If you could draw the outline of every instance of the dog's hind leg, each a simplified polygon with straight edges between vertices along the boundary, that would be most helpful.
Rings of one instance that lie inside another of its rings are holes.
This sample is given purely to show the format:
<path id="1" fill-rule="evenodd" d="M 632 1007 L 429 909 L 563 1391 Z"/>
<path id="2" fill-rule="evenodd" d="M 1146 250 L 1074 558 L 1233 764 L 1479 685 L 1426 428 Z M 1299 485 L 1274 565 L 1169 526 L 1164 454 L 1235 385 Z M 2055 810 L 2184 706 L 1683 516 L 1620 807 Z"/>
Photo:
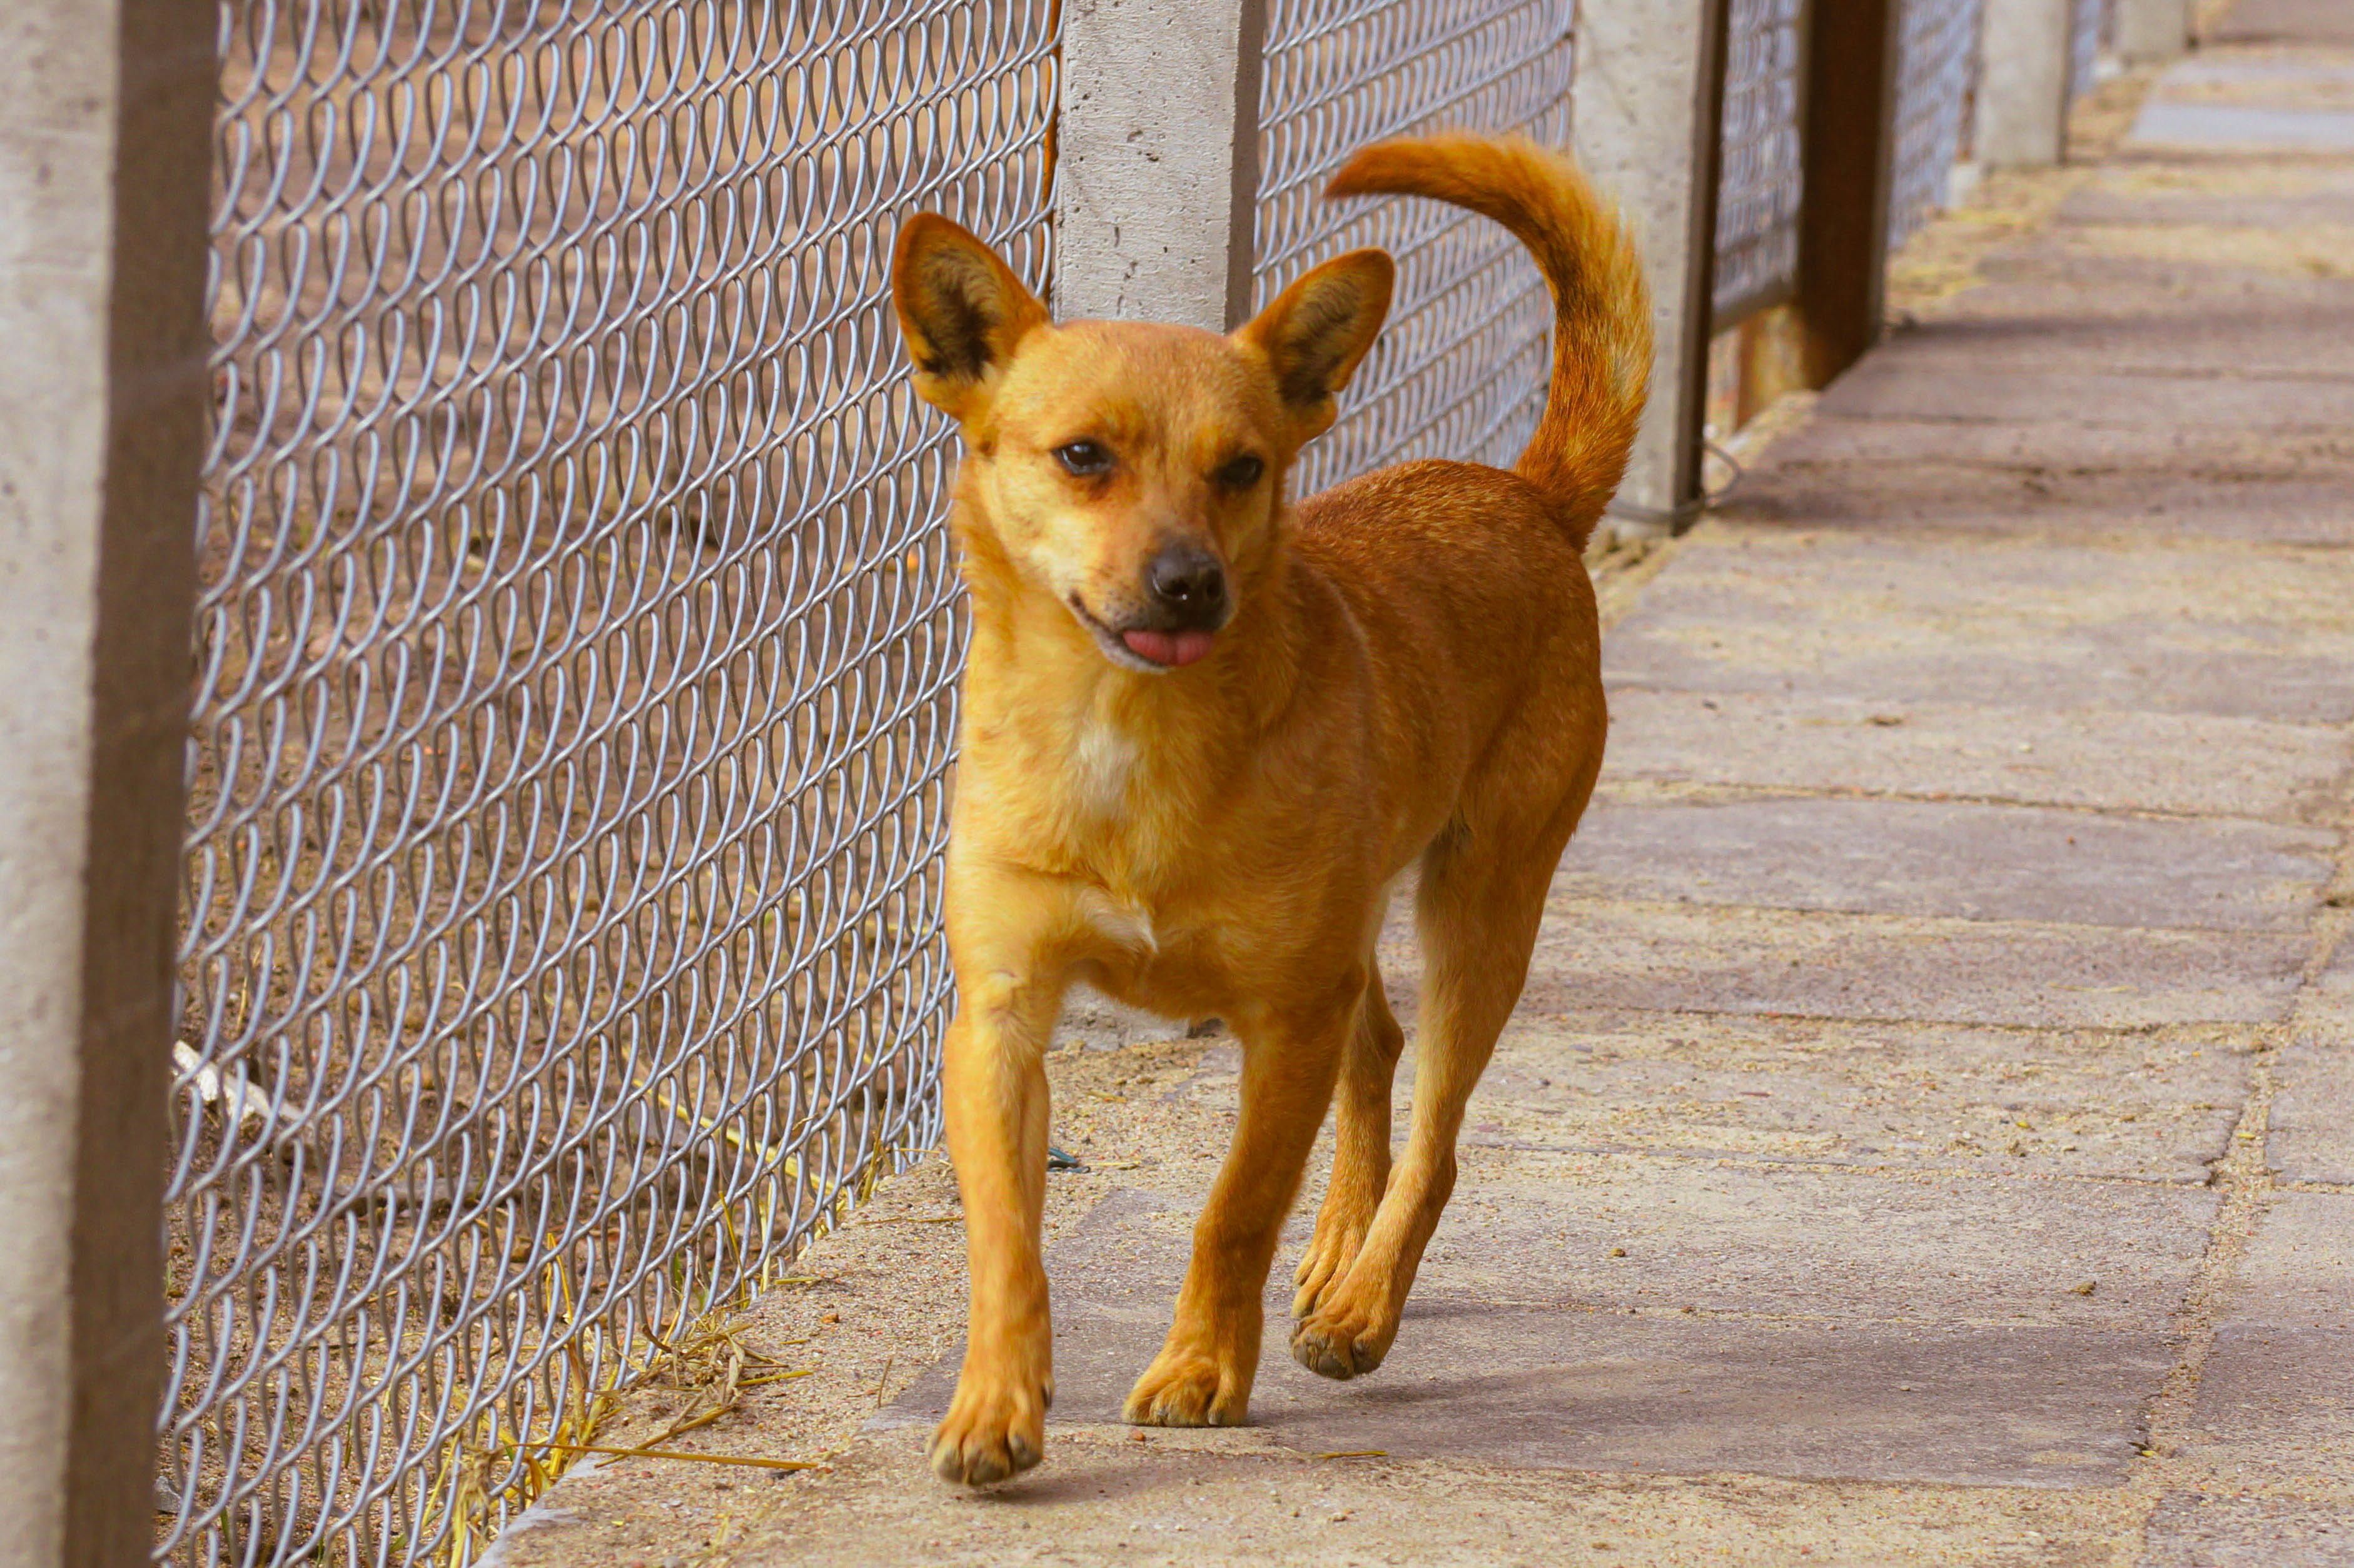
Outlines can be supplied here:
<path id="1" fill-rule="evenodd" d="M 1466 1107 L 1523 984 L 1553 870 L 1576 817 L 1568 810 L 1535 832 L 1460 834 L 1440 842 L 1426 856 L 1417 912 L 1426 966 L 1420 1007 L 1413 1113 L 1407 1142 L 1354 1261 L 1296 1321 L 1292 1340 L 1294 1358 L 1321 1375 L 1344 1379 L 1374 1370 L 1389 1351 L 1409 1287 L 1456 1179 L 1455 1144 Z"/>
<path id="2" fill-rule="evenodd" d="M 1361 1002 L 1364 970 L 1352 964 L 1344 981 L 1294 1015 L 1236 1022 L 1245 1043 L 1240 1115 L 1226 1160 L 1194 1229 L 1194 1251 L 1163 1349 L 1136 1383 L 1124 1407 L 1127 1419 L 1139 1424 L 1178 1426 L 1236 1425 L 1245 1419 L 1261 1345 L 1264 1287 L 1283 1223 L 1296 1196 L 1310 1152 L 1329 1105 L 1341 1061 Z"/>
<path id="3" fill-rule="evenodd" d="M 1331 1174 L 1311 1241 L 1296 1271 L 1295 1319 L 1307 1316 L 1327 1287 L 1346 1275 L 1372 1225 L 1391 1173 L 1392 1089 L 1405 1038 L 1387 1001 L 1378 965 L 1369 955 L 1363 1000 L 1342 1059 L 1336 1106 L 1336 1147 Z"/>

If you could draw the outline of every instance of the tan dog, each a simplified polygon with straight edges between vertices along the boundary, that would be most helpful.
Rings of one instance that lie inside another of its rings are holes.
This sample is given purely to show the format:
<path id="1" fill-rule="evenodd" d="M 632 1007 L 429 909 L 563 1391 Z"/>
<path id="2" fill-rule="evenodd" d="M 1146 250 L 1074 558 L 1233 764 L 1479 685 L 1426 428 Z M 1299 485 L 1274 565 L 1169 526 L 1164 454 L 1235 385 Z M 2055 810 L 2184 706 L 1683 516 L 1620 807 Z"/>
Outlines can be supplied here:
<path id="1" fill-rule="evenodd" d="M 1075 978 L 1153 1012 L 1227 1019 L 1245 1045 L 1239 1124 L 1204 1210 L 1166 1345 L 1128 1397 L 1131 1422 L 1188 1425 L 1243 1421 L 1259 1354 L 1264 1277 L 1337 1082 L 1339 1141 L 1330 1188 L 1299 1277 L 1293 1353 L 1317 1372 L 1345 1379 L 1378 1366 L 1452 1184 L 1462 1111 L 1521 990 L 1553 868 L 1594 789 L 1606 736 L 1596 608 L 1581 550 L 1620 478 L 1645 398 L 1651 352 L 1646 290 L 1630 243 L 1572 165 L 1528 143 L 1452 136 L 1371 146 L 1341 171 L 1327 194 L 1418 193 L 1500 221 L 1532 250 L 1557 303 L 1549 402 L 1515 472 L 1442 461 L 1397 465 L 1288 507 L 1284 477 L 1374 341 L 1392 291 L 1389 257 L 1363 249 L 1320 265 L 1231 336 L 1167 325 L 1079 322 L 1059 324 L 979 239 L 938 216 L 917 216 L 899 235 L 893 286 L 921 396 L 959 420 L 966 445 L 952 514 L 973 610 L 946 897 L 960 1006 L 945 1047 L 946 1127 L 970 1234 L 970 1339 L 960 1383 L 930 1452 L 944 1479 L 986 1484 L 1036 1464 L 1054 1384 L 1040 1232 L 1050 1106 L 1042 1056 Z M 1411 1137 L 1392 1170 L 1390 1086 L 1403 1044 L 1374 959 L 1391 884 L 1416 862 L 1426 969 Z"/>

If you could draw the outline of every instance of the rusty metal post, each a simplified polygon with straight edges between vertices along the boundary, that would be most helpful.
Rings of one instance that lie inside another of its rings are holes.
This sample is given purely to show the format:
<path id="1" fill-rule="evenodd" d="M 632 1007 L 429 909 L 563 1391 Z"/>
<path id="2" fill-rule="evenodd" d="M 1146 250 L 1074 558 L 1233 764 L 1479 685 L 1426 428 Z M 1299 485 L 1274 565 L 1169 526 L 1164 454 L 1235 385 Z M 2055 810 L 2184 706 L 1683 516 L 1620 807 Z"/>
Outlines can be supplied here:
<path id="1" fill-rule="evenodd" d="M 1812 0 L 1809 22 L 1804 196 L 1800 224 L 1797 307 L 1803 326 L 1806 380 L 1823 387 L 1858 360 L 1879 337 L 1883 321 L 1902 0 Z"/>

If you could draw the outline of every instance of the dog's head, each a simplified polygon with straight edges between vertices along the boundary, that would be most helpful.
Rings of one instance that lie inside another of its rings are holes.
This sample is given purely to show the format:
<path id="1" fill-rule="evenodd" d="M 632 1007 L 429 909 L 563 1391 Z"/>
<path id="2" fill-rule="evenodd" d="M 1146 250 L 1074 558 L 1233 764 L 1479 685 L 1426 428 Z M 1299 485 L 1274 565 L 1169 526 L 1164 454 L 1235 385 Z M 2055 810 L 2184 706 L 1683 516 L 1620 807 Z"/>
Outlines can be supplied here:
<path id="1" fill-rule="evenodd" d="M 1394 267 L 1381 250 L 1356 250 L 1300 278 L 1253 321 L 1227 336 L 1184 327 L 1129 323 L 1052 323 L 1044 307 L 981 240 L 949 220 L 928 213 L 908 220 L 898 236 L 893 278 L 895 302 L 915 366 L 918 395 L 959 420 L 967 447 L 967 527 L 980 532 L 1027 585 L 1062 603 L 1115 664 L 1156 673 L 1193 662 L 1211 652 L 1217 633 L 1246 607 L 1278 546 L 1282 479 L 1302 445 L 1332 423 L 1335 400 L 1373 344 L 1389 304 Z"/>

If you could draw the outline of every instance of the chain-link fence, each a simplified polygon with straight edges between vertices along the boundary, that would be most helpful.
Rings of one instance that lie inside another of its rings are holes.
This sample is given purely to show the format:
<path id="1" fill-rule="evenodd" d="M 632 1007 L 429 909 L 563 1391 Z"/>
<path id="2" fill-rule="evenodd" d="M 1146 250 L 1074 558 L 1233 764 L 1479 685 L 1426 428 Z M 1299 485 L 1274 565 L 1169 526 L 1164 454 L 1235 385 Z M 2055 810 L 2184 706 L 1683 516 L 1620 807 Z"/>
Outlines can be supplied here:
<path id="1" fill-rule="evenodd" d="M 1719 330 L 1788 295 L 1796 280 L 1803 179 L 1803 0 L 1730 0 L 1723 105 L 1714 267 L 1713 315 Z"/>
<path id="2" fill-rule="evenodd" d="M 896 220 L 928 207 L 979 228 L 1041 288 L 1047 274 L 1058 0 L 221 0 L 213 238 L 214 422 L 204 477 L 167 1308 L 172 1351 L 157 1552 L 182 1564 L 462 1562 L 595 1425 L 605 1395 L 696 1319 L 756 1290 L 865 1183 L 934 1135 L 937 1045 L 949 999 L 938 887 L 962 625 L 943 524 L 953 451 L 906 387 L 885 275 Z M 1302 462 L 1301 493 L 1403 457 L 1513 459 L 1543 404 L 1551 309 L 1534 266 L 1499 227 L 1430 202 L 1323 203 L 1320 185 L 1355 147 L 1402 132 L 1466 125 L 1569 143 L 1575 0 L 1270 0 L 1255 261 L 1260 299 L 1341 248 L 1380 243 L 1401 263 L 1394 312 L 1339 422 Z M 1734 0 L 1723 132 L 1716 309 L 1735 314 L 1787 291 L 1797 255 L 1804 0 Z M 1907 7 L 1899 213 L 1925 211 L 1959 132 L 1978 0 L 1915 0 Z"/>
<path id="3" fill-rule="evenodd" d="M 599 1396 L 700 1314 L 740 1298 L 900 1150 L 930 1141 L 937 1034 L 945 1009 L 936 878 L 961 635 L 941 524 L 951 453 L 904 387 L 884 274 L 895 219 L 929 206 L 976 226 L 1044 284 L 1054 44 L 1052 0 L 878 0 L 769 8 L 740 0 L 543 0 L 537 4 L 226 0 L 215 225 L 216 423 L 206 475 L 168 1310 L 174 1348 L 158 1552 L 179 1563 L 460 1560 L 594 1422 Z M 1303 489 L 1422 450 L 1510 461 L 1541 402 L 1549 316 L 1543 283 L 1509 236 L 1431 203 L 1335 210 L 1314 193 L 1345 153 L 1384 133 L 1465 123 L 1567 141 L 1570 0 L 1500 0 L 1470 9 L 1278 0 L 1269 26 L 1259 276 L 1267 291 L 1345 245 L 1385 243 L 1402 262 L 1398 311 L 1342 424 L 1309 461 Z"/>
<path id="4" fill-rule="evenodd" d="M 2116 0 L 2072 0 L 2069 86 L 2071 99 L 2089 94 L 2099 81 L 2099 63 L 2104 51 L 2114 43 Z"/>
<path id="5" fill-rule="evenodd" d="M 2090 91 L 2094 84 L 2098 58 L 2104 0 L 2070 0 L 2070 23 L 2067 91 L 2071 100 Z"/>
<path id="6" fill-rule="evenodd" d="M 1984 0 L 1905 0 L 1902 9 L 1888 231 L 1889 249 L 1896 249 L 1946 201 L 1951 173 L 1964 147 L 1978 77 Z"/>
<path id="7" fill-rule="evenodd" d="M 896 219 L 919 206 L 956 214 L 1044 281 L 1055 0 L 223 0 L 214 237 L 215 419 L 196 541 L 202 566 L 167 1290 L 172 1354 L 157 1550 L 181 1563 L 456 1560 L 560 1458 L 534 1444 L 575 1436 L 649 1347 L 760 1281 L 871 1174 L 932 1137 L 930 1086 L 946 992 L 937 877 L 961 629 L 942 524 L 952 452 L 905 388 L 885 276 Z"/>
<path id="8" fill-rule="evenodd" d="M 1574 0 L 1458 0 L 1444 5 L 1397 0 L 1271 0 L 1261 99 L 1261 175 L 1255 241 L 1257 297 L 1262 304 L 1312 264 L 1353 246 L 1382 245 L 1400 264 L 1394 303 L 1383 336 L 1353 384 L 1339 423 L 1304 453 L 1293 488 L 1300 495 L 1391 461 L 1437 455 L 1510 465 L 1532 431 L 1545 386 L 1551 311 L 1544 284 L 1520 244 L 1493 223 L 1429 201 L 1328 204 L 1319 195 L 1326 179 L 1357 147 L 1386 136 L 1446 128 L 1522 131 L 1550 145 L 1568 144 Z"/>

